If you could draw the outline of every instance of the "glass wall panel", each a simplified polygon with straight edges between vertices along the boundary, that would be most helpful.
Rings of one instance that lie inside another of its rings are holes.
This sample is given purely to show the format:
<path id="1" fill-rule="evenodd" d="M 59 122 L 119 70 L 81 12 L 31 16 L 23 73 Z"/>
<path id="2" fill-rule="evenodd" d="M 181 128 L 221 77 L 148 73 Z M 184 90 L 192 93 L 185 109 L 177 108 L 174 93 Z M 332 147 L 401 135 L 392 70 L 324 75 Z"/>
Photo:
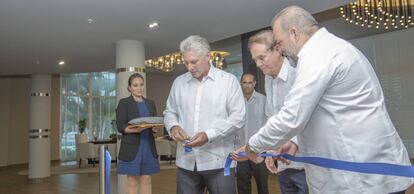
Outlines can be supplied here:
<path id="1" fill-rule="evenodd" d="M 78 122 L 83 119 L 86 119 L 86 130 L 85 132 L 90 140 L 97 139 L 108 139 L 111 134 L 115 132 L 115 128 L 111 124 L 115 118 L 116 98 L 116 76 L 114 72 L 97 72 L 93 73 L 67 74 L 61 76 L 61 144 L 61 160 L 70 160 L 76 158 L 76 146 L 75 135 L 79 133 L 78 126 Z"/>

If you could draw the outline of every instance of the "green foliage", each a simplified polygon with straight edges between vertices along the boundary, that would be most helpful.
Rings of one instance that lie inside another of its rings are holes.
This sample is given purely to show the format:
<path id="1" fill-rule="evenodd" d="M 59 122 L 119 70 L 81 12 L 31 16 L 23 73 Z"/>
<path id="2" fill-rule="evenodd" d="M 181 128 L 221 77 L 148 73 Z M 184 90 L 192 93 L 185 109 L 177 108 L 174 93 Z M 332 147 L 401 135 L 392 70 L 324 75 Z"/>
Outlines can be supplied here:
<path id="1" fill-rule="evenodd" d="M 117 138 L 117 128 L 116 121 L 114 118 L 111 122 L 112 128 L 112 132 L 109 137 L 110 138 L 116 140 Z"/>
<path id="2" fill-rule="evenodd" d="M 79 120 L 78 124 L 78 128 L 81 135 L 82 134 L 84 133 L 86 129 L 86 125 L 87 123 L 86 118 Z"/>
<path id="3" fill-rule="evenodd" d="M 116 133 L 112 133 L 109 137 L 111 139 L 116 140 L 117 138 L 117 134 Z"/>
<path id="4" fill-rule="evenodd" d="M 111 125 L 116 128 L 116 120 L 114 119 L 112 120 L 111 121 Z"/>
<path id="5" fill-rule="evenodd" d="M 118 132 L 117 131 L 117 126 L 116 121 L 114 118 L 111 122 L 113 134 L 114 133 Z"/>

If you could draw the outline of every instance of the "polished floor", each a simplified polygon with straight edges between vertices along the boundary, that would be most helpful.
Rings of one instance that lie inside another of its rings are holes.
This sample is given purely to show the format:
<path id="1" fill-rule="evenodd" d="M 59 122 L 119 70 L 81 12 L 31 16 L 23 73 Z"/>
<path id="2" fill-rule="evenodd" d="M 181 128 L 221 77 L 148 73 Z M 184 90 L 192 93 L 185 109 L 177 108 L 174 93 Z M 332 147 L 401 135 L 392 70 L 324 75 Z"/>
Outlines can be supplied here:
<path id="1" fill-rule="evenodd" d="M 99 173 L 64 174 L 58 175 L 52 175 L 49 179 L 33 183 L 28 181 L 27 176 L 19 175 L 17 174 L 20 172 L 27 169 L 27 165 L 13 165 L 15 166 L 4 167 L 0 167 L 0 194 L 90 194 L 99 193 Z M 152 180 L 153 186 L 153 194 L 173 194 L 176 190 L 176 169 L 166 169 L 162 170 L 160 174 L 154 175 Z M 271 175 L 269 179 L 270 190 L 272 194 L 279 194 L 278 185 L 276 184 L 277 180 L 275 175 Z M 117 175 L 113 172 L 111 172 L 111 193 L 116 194 L 117 190 Z M 253 194 L 256 194 L 254 184 L 256 183 L 252 182 L 254 191 Z M 60 165 L 59 162 L 53 165 Z"/>
<path id="2" fill-rule="evenodd" d="M 23 170 L 27 169 L 27 165 L 13 165 L 15 166 L 0 167 L 0 194 L 90 194 L 99 193 L 99 173 L 66 174 L 60 175 L 53 175 L 46 180 L 34 183 L 28 181 L 27 176 L 18 175 L 17 173 Z M 170 194 L 175 193 L 176 187 L 176 169 L 167 169 L 161 171 L 161 173 L 154 176 L 152 180 L 153 186 L 153 194 Z M 274 174 L 269 177 L 270 194 L 279 194 L 280 192 L 278 188 L 277 178 Z M 115 194 L 117 185 L 117 177 L 115 173 L 112 173 L 111 178 L 112 185 L 111 193 Z M 414 194 L 414 185 L 405 193 L 408 194 Z M 253 194 L 257 193 L 253 182 Z M 60 165 L 58 162 L 53 165 Z"/>

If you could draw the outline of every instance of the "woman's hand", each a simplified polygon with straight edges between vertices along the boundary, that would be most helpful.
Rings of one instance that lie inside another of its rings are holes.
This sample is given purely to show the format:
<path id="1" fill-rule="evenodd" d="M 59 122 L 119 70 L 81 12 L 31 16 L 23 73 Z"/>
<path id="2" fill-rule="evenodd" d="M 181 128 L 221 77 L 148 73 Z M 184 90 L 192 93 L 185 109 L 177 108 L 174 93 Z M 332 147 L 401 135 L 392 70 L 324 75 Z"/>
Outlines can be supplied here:
<path id="1" fill-rule="evenodd" d="M 152 127 L 152 131 L 155 133 L 159 133 L 157 132 L 161 131 L 161 128 L 157 127 Z"/>
<path id="2" fill-rule="evenodd" d="M 125 133 L 140 133 L 144 130 L 148 128 L 146 127 L 142 127 L 138 125 L 128 125 L 125 129 Z"/>

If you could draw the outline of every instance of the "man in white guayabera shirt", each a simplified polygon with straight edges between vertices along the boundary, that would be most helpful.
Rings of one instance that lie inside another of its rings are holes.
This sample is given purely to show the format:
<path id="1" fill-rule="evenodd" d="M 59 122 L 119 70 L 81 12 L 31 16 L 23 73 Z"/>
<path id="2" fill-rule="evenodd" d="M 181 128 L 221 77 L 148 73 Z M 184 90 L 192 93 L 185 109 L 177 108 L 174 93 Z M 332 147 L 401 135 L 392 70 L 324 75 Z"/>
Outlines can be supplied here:
<path id="1" fill-rule="evenodd" d="M 266 103 L 265 113 L 268 118 L 278 113 L 283 105 L 285 98 L 292 86 L 296 78 L 296 73 L 295 62 L 290 62 L 287 58 L 283 57 L 281 51 L 274 44 L 273 34 L 271 30 L 263 30 L 249 38 L 248 45 L 252 58 L 255 62 L 258 68 L 262 70 L 265 75 L 265 81 Z M 270 171 L 274 173 L 278 173 L 278 178 L 281 191 L 284 194 L 304 194 L 308 193 L 308 190 L 305 173 L 303 164 L 301 163 L 291 162 L 288 166 L 281 162 L 280 161 L 277 169 L 276 167 L 273 158 L 267 156 L 266 163 Z M 294 138 L 287 143 L 293 143 L 297 144 L 297 138 Z"/>
<path id="2" fill-rule="evenodd" d="M 297 6 L 293 6 L 284 9 L 274 17 L 272 24 L 275 43 L 282 50 L 283 54 L 297 59 L 297 73 L 296 80 L 287 96 L 283 106 L 277 114 L 271 117 L 263 128 L 251 138 L 245 148 L 248 158 L 254 161 L 258 159 L 256 154 L 269 147 L 278 148 L 297 134 L 299 149 L 304 156 L 314 156 L 354 162 L 380 162 L 411 166 L 407 152 L 387 112 L 380 83 L 370 63 L 364 55 L 352 45 L 328 32 L 325 28 L 321 28 L 309 12 Z M 310 193 L 348 193 L 402 193 L 413 183 L 413 179 L 404 177 L 357 173 L 326 168 L 305 164 L 305 169 Z M 297 149 L 296 144 L 291 144 L 291 149 Z"/>
<path id="3" fill-rule="evenodd" d="M 209 63 L 210 55 L 210 48 L 206 39 L 199 36 L 191 36 L 180 42 L 180 49 L 183 56 L 184 63 L 188 72 L 176 78 L 172 86 L 166 105 L 166 109 L 164 112 L 164 120 L 166 128 L 172 138 L 178 142 L 176 158 L 177 172 L 177 193 L 182 194 L 202 194 L 206 186 L 210 194 L 236 194 L 235 182 L 234 167 L 233 165 L 231 171 L 231 176 L 224 176 L 223 170 L 226 157 L 230 152 L 234 150 L 236 133 L 244 125 L 245 111 L 245 106 L 244 99 L 240 85 L 236 77 L 233 75 L 216 68 Z M 192 147 L 191 151 L 187 152 L 184 150 L 183 143 L 187 147 Z"/>
<path id="4" fill-rule="evenodd" d="M 244 127 L 239 132 L 239 143 L 238 147 L 246 144 L 250 137 L 258 131 L 264 124 L 266 120 L 265 111 L 266 97 L 258 92 L 255 91 L 256 79 L 255 75 L 246 71 L 241 77 L 240 83 L 241 85 L 245 101 L 246 111 L 246 118 Z M 251 180 L 253 174 L 256 183 L 257 193 L 262 194 L 268 194 L 268 171 L 264 162 L 257 164 L 251 161 L 248 160 L 244 161 L 237 162 L 237 190 L 238 194 L 252 194 Z"/>

